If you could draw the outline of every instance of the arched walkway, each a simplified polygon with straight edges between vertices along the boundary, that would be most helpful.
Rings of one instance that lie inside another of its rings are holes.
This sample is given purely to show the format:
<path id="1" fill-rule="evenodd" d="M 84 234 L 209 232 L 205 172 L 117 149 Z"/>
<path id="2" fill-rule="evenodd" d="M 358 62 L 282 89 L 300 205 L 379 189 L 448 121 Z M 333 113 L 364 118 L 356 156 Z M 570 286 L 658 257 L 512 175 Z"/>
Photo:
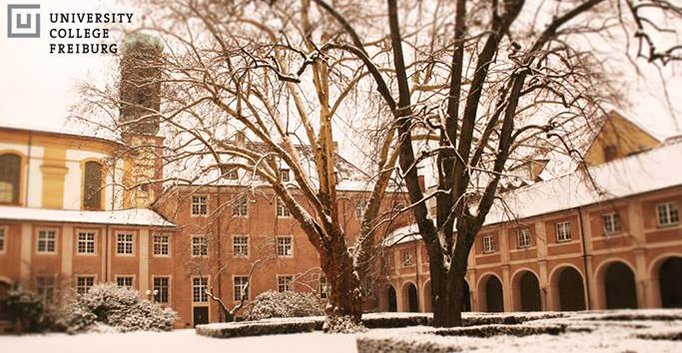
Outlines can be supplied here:
<path id="1" fill-rule="evenodd" d="M 470 312 L 471 310 L 471 293 L 470 288 L 467 281 L 463 279 L 463 299 L 462 312 Z"/>
<path id="2" fill-rule="evenodd" d="M 388 285 L 386 290 L 387 296 L 387 308 L 388 312 L 397 312 L 397 297 L 396 292 L 393 286 L 392 285 Z"/>
<path id="3" fill-rule="evenodd" d="M 419 312 L 419 305 L 417 288 L 413 283 L 409 282 L 403 286 L 403 295 L 405 306 L 406 311 L 413 312 Z"/>
<path id="4" fill-rule="evenodd" d="M 541 296 L 539 282 L 536 276 L 530 271 L 524 271 L 517 274 L 514 280 L 512 289 L 514 292 L 515 306 L 514 304 L 515 309 L 523 311 L 542 311 L 542 298 Z"/>
<path id="5" fill-rule="evenodd" d="M 574 268 L 566 265 L 566 267 L 559 269 L 552 280 L 553 289 L 558 291 L 556 306 L 557 304 L 559 311 L 578 311 L 586 309 L 584 284 L 582 275 Z"/>
<path id="6" fill-rule="evenodd" d="M 479 292 L 480 308 L 482 311 L 493 312 L 503 312 L 504 308 L 503 289 L 502 284 L 496 276 L 492 275 L 488 275 L 479 282 Z"/>
<path id="7" fill-rule="evenodd" d="M 666 308 L 682 308 L 682 257 L 670 257 L 665 260 L 660 267 L 659 274 L 659 285 L 661 301 L 661 307 Z"/>
<path id="8" fill-rule="evenodd" d="M 632 270 L 623 262 L 617 261 L 608 264 L 604 272 L 603 283 L 607 310 L 608 309 L 638 308 L 635 276 Z"/>

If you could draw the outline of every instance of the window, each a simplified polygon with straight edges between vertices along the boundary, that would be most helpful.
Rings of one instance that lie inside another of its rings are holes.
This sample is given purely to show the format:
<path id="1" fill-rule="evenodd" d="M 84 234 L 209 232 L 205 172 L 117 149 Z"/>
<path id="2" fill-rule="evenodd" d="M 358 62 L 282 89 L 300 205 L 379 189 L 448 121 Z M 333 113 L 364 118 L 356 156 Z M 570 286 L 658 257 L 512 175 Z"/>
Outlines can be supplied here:
<path id="1" fill-rule="evenodd" d="M 363 200 L 356 202 L 356 204 L 355 211 L 357 220 L 362 220 L 367 205 L 367 201 Z"/>
<path id="2" fill-rule="evenodd" d="M 293 289 L 293 276 L 285 275 L 287 276 L 278 276 L 277 278 L 278 282 L 278 286 L 277 287 L 279 292 L 292 291 Z"/>
<path id="3" fill-rule="evenodd" d="M 196 303 L 203 303 L 208 302 L 208 297 L 207 293 L 208 287 L 208 277 L 193 277 L 192 280 L 192 301 Z"/>
<path id="4" fill-rule="evenodd" d="M 522 229 L 517 230 L 517 246 L 519 249 L 523 248 L 527 248 L 531 246 L 531 238 L 530 229 L 526 228 Z"/>
<path id="5" fill-rule="evenodd" d="M 235 216 L 240 217 L 244 217 L 248 216 L 248 199 L 246 196 L 242 196 L 235 199 L 233 204 L 232 207 L 232 215 Z"/>
<path id="6" fill-rule="evenodd" d="M 290 217 L 291 215 L 289 210 L 285 204 L 278 198 L 277 199 L 277 217 Z"/>
<path id="7" fill-rule="evenodd" d="M 208 213 L 207 207 L 208 205 L 208 197 L 206 196 L 192 196 L 191 209 L 191 215 L 194 216 L 206 216 Z"/>
<path id="8" fill-rule="evenodd" d="M 486 253 L 491 253 L 495 251 L 495 245 L 493 237 L 493 236 L 488 235 L 490 236 L 484 236 L 483 239 L 483 252 Z"/>
<path id="9" fill-rule="evenodd" d="M 658 225 L 663 226 L 674 225 L 679 224 L 679 211 L 677 203 L 673 202 L 667 202 L 669 203 L 658 204 L 656 207 L 657 211 Z"/>
<path id="10" fill-rule="evenodd" d="M 154 301 L 160 303 L 165 303 L 165 304 L 169 303 L 169 277 L 154 277 L 153 279 Z"/>
<path id="11" fill-rule="evenodd" d="M 7 228 L 5 227 L 0 227 L 0 253 L 4 253 L 6 248 Z"/>
<path id="12" fill-rule="evenodd" d="M 248 237 L 246 236 L 234 236 L 233 239 L 233 257 L 248 257 L 249 253 L 248 241 Z"/>
<path id="13" fill-rule="evenodd" d="M 117 255 L 133 255 L 133 233 L 118 233 L 117 238 L 116 251 Z"/>
<path id="14" fill-rule="evenodd" d="M 247 301 L 249 297 L 249 291 L 247 286 L 248 282 L 248 276 L 235 276 L 234 279 L 233 291 L 234 295 L 233 297 L 234 301 L 241 301 L 243 296 Z"/>
<path id="15" fill-rule="evenodd" d="M 393 268 L 394 264 L 393 258 L 393 254 L 391 253 L 385 253 L 383 258 L 384 264 L 387 268 Z"/>
<path id="16" fill-rule="evenodd" d="M 571 230 L 571 225 L 570 221 L 566 221 L 564 222 L 560 222 L 556 224 L 556 231 L 557 241 L 560 242 L 570 241 L 572 239 Z"/>
<path id="17" fill-rule="evenodd" d="M 56 230 L 50 230 L 44 229 L 38 231 L 38 235 L 37 252 L 40 253 L 54 253 L 56 250 Z"/>
<path id="18" fill-rule="evenodd" d="M 133 287 L 133 277 L 131 276 L 117 276 L 116 278 L 116 282 L 117 286 L 125 288 L 132 289 Z"/>
<path id="19" fill-rule="evenodd" d="M 237 169 L 233 169 L 229 171 L 228 171 L 226 175 L 226 179 L 231 180 L 238 180 L 239 178 L 238 174 L 238 170 Z"/>
<path id="20" fill-rule="evenodd" d="M 95 277 L 93 276 L 77 276 L 77 280 L 76 287 L 77 293 L 82 294 L 86 294 L 89 290 L 94 284 Z"/>
<path id="21" fill-rule="evenodd" d="M 608 213 L 602 215 L 603 227 L 604 233 L 608 235 L 608 234 L 612 234 L 620 232 L 622 228 L 619 215 L 618 213 Z"/>
<path id="22" fill-rule="evenodd" d="M 159 234 L 155 234 L 153 237 L 153 255 L 158 256 L 169 256 L 169 245 L 170 239 L 169 235 Z"/>
<path id="23" fill-rule="evenodd" d="M 198 236 L 192 236 L 192 257 L 204 257 L 208 256 L 208 246 L 206 237 L 197 235 Z"/>
<path id="24" fill-rule="evenodd" d="M 19 199 L 20 173 L 21 163 L 21 159 L 18 155 L 12 154 L 4 154 L 0 156 L 0 203 L 19 204 Z"/>
<path id="25" fill-rule="evenodd" d="M 328 283 L 325 275 L 324 274 L 320 274 L 319 283 L 319 295 L 320 299 L 327 299 L 329 290 Z"/>
<path id="26" fill-rule="evenodd" d="M 290 180 L 290 176 L 289 169 L 280 169 L 280 173 L 282 182 L 289 182 Z"/>
<path id="27" fill-rule="evenodd" d="M 415 261 L 415 256 L 414 249 L 408 249 L 401 251 L 401 255 L 402 265 L 403 267 L 410 266 L 414 265 Z"/>
<path id="28" fill-rule="evenodd" d="M 84 168 L 84 174 L 83 205 L 83 209 L 94 210 L 102 210 L 102 204 L 101 200 L 102 192 L 102 166 L 99 162 L 90 161 L 85 163 Z"/>
<path id="29" fill-rule="evenodd" d="M 55 278 L 50 276 L 49 277 L 37 276 L 36 279 L 36 290 L 38 295 L 42 297 L 44 304 L 48 305 L 54 303 L 55 285 Z"/>
<path id="30" fill-rule="evenodd" d="M 284 257 L 289 257 L 293 256 L 292 242 L 292 238 L 290 237 L 277 237 L 276 243 L 277 251 L 277 256 Z"/>
<path id="31" fill-rule="evenodd" d="M 78 236 L 77 251 L 78 254 L 95 254 L 95 232 L 91 231 L 87 231 L 83 232 L 78 232 Z"/>

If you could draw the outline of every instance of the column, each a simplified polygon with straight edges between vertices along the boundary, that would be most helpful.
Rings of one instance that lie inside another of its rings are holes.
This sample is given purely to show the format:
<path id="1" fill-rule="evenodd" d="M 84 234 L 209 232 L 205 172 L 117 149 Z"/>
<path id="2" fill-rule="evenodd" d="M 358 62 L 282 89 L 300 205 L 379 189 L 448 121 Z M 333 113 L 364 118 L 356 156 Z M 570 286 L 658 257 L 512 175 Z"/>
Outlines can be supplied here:
<path id="1" fill-rule="evenodd" d="M 149 228 L 142 228 L 139 232 L 139 255 L 138 259 L 139 263 L 139 271 L 138 286 L 140 294 L 146 297 L 146 292 L 149 288 Z"/>
<path id="2" fill-rule="evenodd" d="M 62 245 L 61 249 L 62 253 L 61 264 L 61 275 L 63 279 L 67 279 L 71 277 L 73 272 L 73 252 L 74 230 L 72 225 L 64 225 L 62 229 L 63 229 L 61 241 Z"/>
<path id="3" fill-rule="evenodd" d="M 32 250 L 33 238 L 32 225 L 27 223 L 21 223 L 21 233 L 20 266 L 20 276 L 18 284 L 26 283 L 30 280 L 31 270 L 31 264 Z"/>
<path id="4" fill-rule="evenodd" d="M 502 282 L 503 290 L 503 294 L 504 308 L 505 312 L 512 312 L 512 294 L 510 276 L 510 268 L 508 264 L 502 265 L 503 275 L 503 284 Z"/>

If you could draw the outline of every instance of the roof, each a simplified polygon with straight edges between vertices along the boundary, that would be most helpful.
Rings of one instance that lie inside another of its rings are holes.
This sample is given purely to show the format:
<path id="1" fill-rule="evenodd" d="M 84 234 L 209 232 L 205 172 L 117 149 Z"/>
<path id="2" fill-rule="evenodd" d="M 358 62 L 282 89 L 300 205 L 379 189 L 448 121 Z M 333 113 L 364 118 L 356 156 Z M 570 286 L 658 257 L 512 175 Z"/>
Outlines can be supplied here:
<path id="1" fill-rule="evenodd" d="M 0 220 L 32 221 L 89 224 L 121 225 L 130 226 L 155 227 L 176 227 L 176 225 L 166 220 L 162 216 L 150 209 L 132 209 L 109 211 L 96 211 L 64 210 L 29 208 L 13 206 L 0 206 Z"/>
<path id="2" fill-rule="evenodd" d="M 69 137 L 73 137 L 96 140 L 117 145 L 122 145 L 120 141 L 117 141 L 113 135 L 104 133 L 97 133 L 102 136 L 91 135 L 84 130 L 80 131 L 76 129 L 64 127 L 58 128 L 59 127 L 37 126 L 22 124 L 11 123 L 0 121 L 0 129 L 19 130 L 23 131 L 40 133 L 54 135 L 59 135 Z M 104 131 L 103 128 L 97 131 Z"/>
<path id="3" fill-rule="evenodd" d="M 583 171 L 577 171 L 567 175 L 500 194 L 503 202 L 497 200 L 485 220 L 485 226 L 557 212 L 574 208 L 587 206 L 673 187 L 682 186 L 682 148 L 682 138 L 668 140 L 661 145 L 641 153 L 588 168 L 592 183 Z M 415 224 L 394 230 L 385 240 L 387 246 L 421 239 Z"/>

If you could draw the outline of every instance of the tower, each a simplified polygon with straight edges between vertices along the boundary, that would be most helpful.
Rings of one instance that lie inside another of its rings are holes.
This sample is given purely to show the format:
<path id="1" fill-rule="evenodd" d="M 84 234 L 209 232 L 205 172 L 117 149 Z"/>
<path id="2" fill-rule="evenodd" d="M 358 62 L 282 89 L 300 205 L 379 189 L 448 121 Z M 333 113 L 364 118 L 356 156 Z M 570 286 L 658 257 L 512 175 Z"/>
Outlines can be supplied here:
<path id="1" fill-rule="evenodd" d="M 162 56 L 163 46 L 159 38 L 143 34 L 128 34 L 123 40 L 120 60 L 121 80 L 119 84 L 120 104 L 119 124 L 121 129 L 124 142 L 130 149 L 124 160 L 123 173 L 123 183 L 126 187 L 123 197 L 123 208 L 142 208 L 147 207 L 160 195 L 161 187 L 159 181 L 163 175 L 163 166 L 162 153 L 163 137 L 157 136 L 160 129 L 160 118 L 158 114 L 161 106 L 161 92 Z"/>

